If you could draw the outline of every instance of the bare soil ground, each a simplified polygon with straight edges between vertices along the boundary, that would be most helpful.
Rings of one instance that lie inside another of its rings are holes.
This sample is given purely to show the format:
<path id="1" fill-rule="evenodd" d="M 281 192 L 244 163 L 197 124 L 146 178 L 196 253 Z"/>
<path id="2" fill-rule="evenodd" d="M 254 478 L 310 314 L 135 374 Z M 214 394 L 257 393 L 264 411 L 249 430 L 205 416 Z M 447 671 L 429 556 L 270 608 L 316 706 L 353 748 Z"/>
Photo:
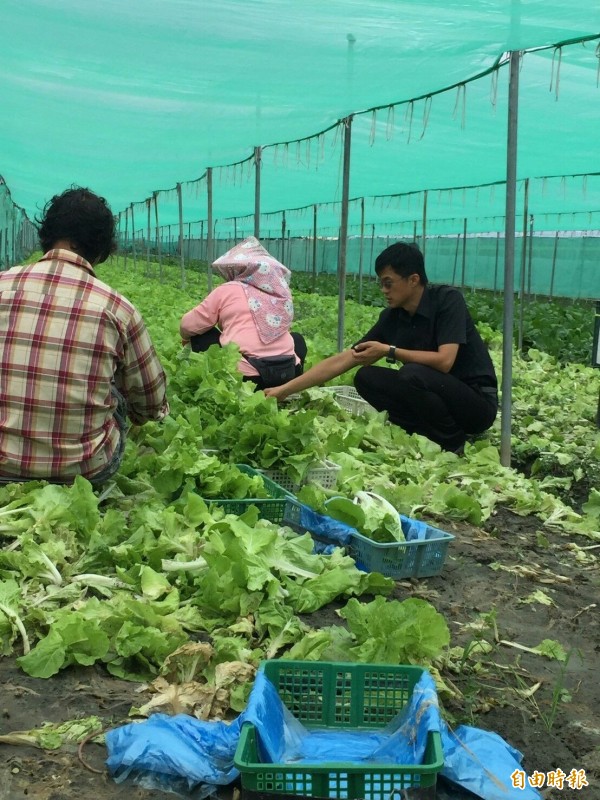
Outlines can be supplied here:
<path id="1" fill-rule="evenodd" d="M 600 800 L 600 590 L 599 549 L 572 549 L 573 542 L 581 548 L 590 548 L 590 541 L 544 530 L 538 520 L 502 510 L 480 530 L 463 524 L 450 529 L 455 535 L 442 575 L 427 580 L 399 582 L 394 596 L 399 600 L 414 595 L 429 600 L 449 621 L 453 645 L 468 646 L 475 657 L 478 638 L 490 644 L 489 652 L 443 673 L 456 692 L 454 698 L 444 698 L 445 717 L 453 724 L 464 722 L 496 732 L 524 754 L 523 770 L 528 774 L 583 770 L 589 787 L 540 790 L 547 800 Z M 0 733 L 32 728 L 46 721 L 56 722 L 97 714 L 108 727 L 125 721 L 130 707 L 142 703 L 135 684 L 113 679 L 99 667 L 67 670 L 47 681 L 30 678 L 17 668 L 13 658 L 0 659 Z M 162 792 L 114 782 L 104 769 L 105 747 L 88 742 L 79 754 L 76 746 L 48 752 L 28 747 L 0 745 L 0 800 L 112 800 L 119 797 L 135 800 L 174 797 Z M 544 639 L 558 640 L 569 655 L 566 664 L 513 646 L 535 647 Z M 341 622 L 332 605 L 311 617 L 315 626 Z M 523 602 L 541 590 L 552 602 Z M 220 797 L 231 797 L 234 788 L 220 793 Z M 437 797 L 450 797 L 441 786 Z M 470 626 L 482 620 L 490 624 Z"/>

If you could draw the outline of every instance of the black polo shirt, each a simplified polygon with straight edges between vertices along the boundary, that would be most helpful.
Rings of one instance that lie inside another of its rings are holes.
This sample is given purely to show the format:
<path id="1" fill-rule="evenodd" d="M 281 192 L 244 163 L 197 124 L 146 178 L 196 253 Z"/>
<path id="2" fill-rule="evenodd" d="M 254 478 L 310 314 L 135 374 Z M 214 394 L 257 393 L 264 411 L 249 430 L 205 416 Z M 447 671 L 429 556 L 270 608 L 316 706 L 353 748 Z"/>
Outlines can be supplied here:
<path id="1" fill-rule="evenodd" d="M 487 348 L 475 326 L 468 310 L 463 296 L 459 290 L 450 286 L 433 286 L 427 285 L 413 317 L 403 308 L 388 308 L 383 310 L 377 322 L 360 341 L 376 341 L 410 350 L 437 351 L 441 344 L 459 344 L 458 353 L 450 374 L 470 385 L 497 387 L 497 380 L 493 364 Z"/>

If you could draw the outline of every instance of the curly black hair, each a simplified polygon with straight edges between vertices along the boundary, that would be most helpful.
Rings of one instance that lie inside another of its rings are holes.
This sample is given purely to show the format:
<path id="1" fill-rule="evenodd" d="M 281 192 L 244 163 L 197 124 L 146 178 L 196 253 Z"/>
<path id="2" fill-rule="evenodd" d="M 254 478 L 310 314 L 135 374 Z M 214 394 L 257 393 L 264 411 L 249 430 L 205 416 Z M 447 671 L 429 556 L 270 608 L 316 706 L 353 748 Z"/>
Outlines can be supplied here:
<path id="1" fill-rule="evenodd" d="M 92 264 L 102 263 L 116 250 L 115 221 L 112 212 L 105 199 L 95 194 L 87 188 L 73 186 L 59 195 L 55 195 L 45 206 L 41 217 L 36 219 L 41 247 L 45 253 L 62 239 L 68 240 L 76 252 Z"/>

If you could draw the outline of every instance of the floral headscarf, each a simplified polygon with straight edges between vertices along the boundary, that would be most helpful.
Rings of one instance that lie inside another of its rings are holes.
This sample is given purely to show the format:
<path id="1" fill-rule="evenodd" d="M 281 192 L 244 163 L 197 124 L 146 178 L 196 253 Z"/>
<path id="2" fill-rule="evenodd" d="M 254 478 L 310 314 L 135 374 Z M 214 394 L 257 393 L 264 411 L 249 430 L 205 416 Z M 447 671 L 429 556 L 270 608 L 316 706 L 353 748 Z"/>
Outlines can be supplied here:
<path id="1" fill-rule="evenodd" d="M 240 283 L 243 287 L 261 341 L 265 344 L 272 342 L 288 331 L 293 318 L 293 304 L 289 284 L 291 276 L 291 271 L 269 253 L 254 236 L 247 238 L 214 261 L 212 266 L 225 280 Z"/>

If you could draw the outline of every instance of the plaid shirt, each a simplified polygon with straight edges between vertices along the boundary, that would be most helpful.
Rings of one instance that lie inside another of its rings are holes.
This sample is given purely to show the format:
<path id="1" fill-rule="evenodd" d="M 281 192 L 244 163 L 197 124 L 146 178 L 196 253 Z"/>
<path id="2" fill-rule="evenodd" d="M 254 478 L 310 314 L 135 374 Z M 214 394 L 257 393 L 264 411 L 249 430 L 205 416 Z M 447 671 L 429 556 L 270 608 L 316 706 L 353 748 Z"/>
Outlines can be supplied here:
<path id="1" fill-rule="evenodd" d="M 91 478 L 109 462 L 118 445 L 120 433 L 113 415 L 118 401 L 110 392 L 113 384 L 125 398 L 129 417 L 135 423 L 161 419 L 169 410 L 165 395 L 166 378 L 140 314 L 128 300 L 95 277 L 93 268 L 86 260 L 67 250 L 50 250 L 38 263 L 13 268 L 0 274 L 0 477 L 71 479 L 78 473 Z"/>

